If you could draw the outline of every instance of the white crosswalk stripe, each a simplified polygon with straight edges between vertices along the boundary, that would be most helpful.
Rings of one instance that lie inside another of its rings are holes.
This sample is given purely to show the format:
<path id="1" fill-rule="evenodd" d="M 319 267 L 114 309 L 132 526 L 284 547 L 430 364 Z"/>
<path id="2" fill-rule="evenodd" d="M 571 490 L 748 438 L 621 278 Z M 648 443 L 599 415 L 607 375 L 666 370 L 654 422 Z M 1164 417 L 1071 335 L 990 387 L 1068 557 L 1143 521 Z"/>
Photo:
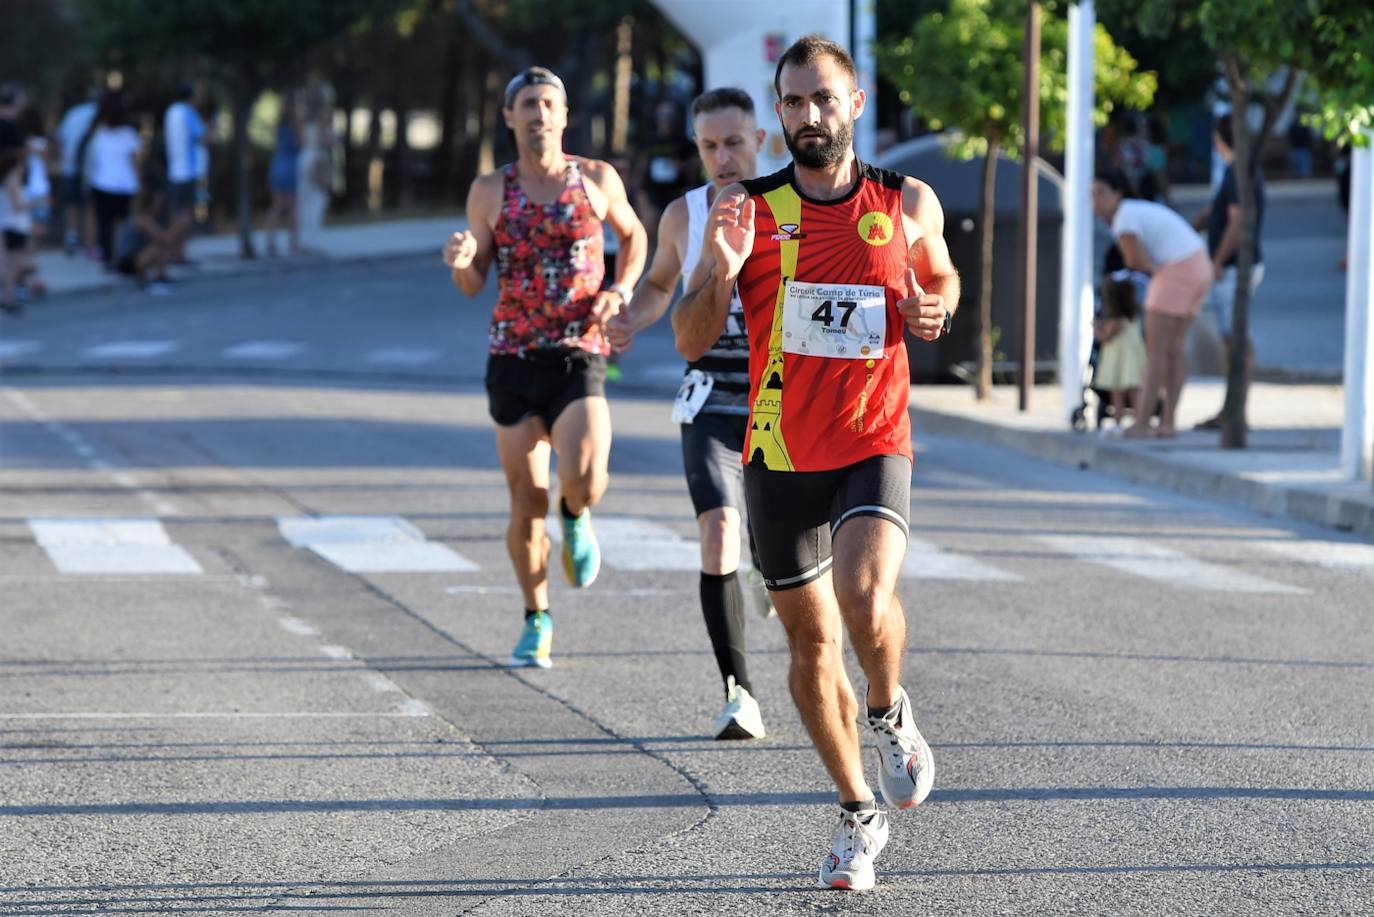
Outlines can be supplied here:
<path id="1" fill-rule="evenodd" d="M 29 529 L 59 572 L 75 574 L 199 574 L 203 572 L 199 563 L 181 547 L 172 543 L 161 523 L 156 518 L 34 518 L 28 520 Z"/>
<path id="2" fill-rule="evenodd" d="M 945 551 L 933 543 L 909 537 L 901 574 L 902 578 L 1009 582 L 1020 581 L 1022 577 L 991 565 L 971 556 Z"/>
<path id="3" fill-rule="evenodd" d="M 90 359 L 149 359 L 174 352 L 182 347 L 180 342 L 168 340 L 136 340 L 110 342 L 86 348 L 81 351 L 82 358 Z"/>
<path id="4" fill-rule="evenodd" d="M 261 360 L 284 359 L 294 356 L 305 350 L 305 345 L 299 342 L 281 341 L 248 341 L 224 349 L 221 354 L 229 359 Z"/>
<path id="5" fill-rule="evenodd" d="M 428 541 L 425 535 L 403 518 L 392 516 L 326 516 L 322 517 L 277 517 L 278 528 L 284 539 L 294 547 L 309 550 L 343 570 L 355 573 L 412 572 L 473 572 L 481 569 L 474 562 L 444 545 Z"/>
<path id="6" fill-rule="evenodd" d="M 602 553 L 603 563 L 615 569 L 637 571 L 700 570 L 700 549 L 696 540 L 685 539 L 670 528 L 648 520 L 636 517 L 593 514 L 593 528 Z M 547 516 L 546 528 L 552 540 L 561 544 L 563 531 L 557 514 Z"/>
<path id="7" fill-rule="evenodd" d="M 1201 561 L 1180 551 L 1156 545 L 1143 538 L 1075 535 L 1039 535 L 1036 539 L 1058 552 L 1069 555 L 1078 561 L 1104 565 L 1129 574 L 1160 582 L 1178 589 L 1241 593 L 1306 594 L 1306 590 L 1217 564 Z"/>
<path id="8" fill-rule="evenodd" d="M 41 350 L 43 346 L 42 342 L 29 340 L 6 340 L 0 342 L 0 359 L 10 359 L 27 355 Z"/>
<path id="9" fill-rule="evenodd" d="M 1295 539 L 1290 541 L 1265 540 L 1252 543 L 1260 548 L 1299 563 L 1313 564 L 1332 569 L 1361 570 L 1374 573 L 1374 545 L 1354 542 Z"/>
<path id="10" fill-rule="evenodd" d="M 441 354 L 439 349 L 391 347 L 374 350 L 365 355 L 364 361 L 371 364 L 386 365 L 413 366 L 427 365 L 438 360 Z"/>

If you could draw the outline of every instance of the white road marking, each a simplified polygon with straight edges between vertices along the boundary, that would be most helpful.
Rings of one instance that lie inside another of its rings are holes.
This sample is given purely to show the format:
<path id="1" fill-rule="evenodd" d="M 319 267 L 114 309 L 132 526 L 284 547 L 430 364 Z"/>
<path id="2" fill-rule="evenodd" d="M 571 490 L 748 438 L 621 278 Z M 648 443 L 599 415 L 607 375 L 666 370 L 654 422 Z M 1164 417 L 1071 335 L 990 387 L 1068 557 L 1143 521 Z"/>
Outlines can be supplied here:
<path id="1" fill-rule="evenodd" d="M 425 365 L 437 361 L 441 355 L 441 351 L 437 349 L 417 348 L 381 348 L 367 353 L 364 358 L 365 362 L 375 364 L 414 366 Z"/>
<path id="2" fill-rule="evenodd" d="M 352 652 L 345 647 L 334 645 L 321 645 L 319 648 L 321 653 L 330 658 L 338 660 L 350 660 L 354 658 Z"/>
<path id="3" fill-rule="evenodd" d="M 88 347 L 81 351 L 82 357 L 89 359 L 148 359 L 174 352 L 182 347 L 180 342 L 168 340 L 148 340 L 146 341 L 119 341 Z"/>
<path id="4" fill-rule="evenodd" d="M 657 523 L 641 518 L 621 516 L 599 516 L 594 513 L 592 520 L 594 532 L 601 550 L 603 562 L 616 569 L 645 571 L 678 570 L 699 570 L 701 562 L 700 549 L 697 541 L 685 539 L 674 531 Z M 546 518 L 546 528 L 552 540 L 562 544 L 562 531 L 559 515 L 557 511 Z"/>
<path id="5" fill-rule="evenodd" d="M 398 705 L 396 709 L 389 711 L 287 711 L 265 712 L 230 711 L 180 712 L 63 712 L 41 713 L 0 713 L 0 721 L 14 721 L 90 719 L 99 720 L 171 719 L 311 719 L 426 717 L 432 715 L 430 708 L 418 701 L 410 701 Z"/>
<path id="6" fill-rule="evenodd" d="M 222 350 L 222 356 L 232 359 L 259 360 L 284 359 L 297 355 L 304 350 L 306 345 L 298 342 L 280 341 L 247 341 Z"/>
<path id="7" fill-rule="evenodd" d="M 336 566 L 353 573 L 412 572 L 473 572 L 480 569 L 478 565 L 444 545 L 428 541 L 423 533 L 401 517 L 389 516 L 333 516 L 329 517 L 278 517 L 278 527 L 284 539 L 295 547 L 310 550 Z"/>
<path id="8" fill-rule="evenodd" d="M 933 543 L 909 537 L 901 574 L 903 578 L 1009 582 L 1020 581 L 1022 577 L 1000 569 L 971 556 L 945 551 Z"/>
<path id="9" fill-rule="evenodd" d="M 284 630 L 296 636 L 311 637 L 316 637 L 320 635 L 320 630 L 312 624 L 294 616 L 284 616 L 277 619 Z"/>
<path id="10" fill-rule="evenodd" d="M 1216 564 L 1198 560 L 1183 552 L 1158 546 L 1142 538 L 1071 535 L 1040 535 L 1038 540 L 1059 552 L 1070 555 L 1080 561 L 1104 565 L 1132 575 L 1160 582 L 1181 590 L 1246 593 L 1306 594 L 1306 590 Z"/>
<path id="11" fill-rule="evenodd" d="M 1353 569 L 1374 572 L 1374 545 L 1354 542 L 1295 539 L 1290 541 L 1270 540 L 1255 542 L 1257 546 L 1296 562 L 1317 565 L 1332 569 Z"/>
<path id="12" fill-rule="evenodd" d="M 8 359 L 27 355 L 41 350 L 43 346 L 42 342 L 27 340 L 10 340 L 8 341 L 0 341 L 0 359 Z"/>
<path id="13" fill-rule="evenodd" d="M 197 561 L 182 548 L 172 543 L 158 519 L 70 518 L 28 519 L 30 529 L 59 572 L 77 574 L 201 574 L 203 570 Z"/>

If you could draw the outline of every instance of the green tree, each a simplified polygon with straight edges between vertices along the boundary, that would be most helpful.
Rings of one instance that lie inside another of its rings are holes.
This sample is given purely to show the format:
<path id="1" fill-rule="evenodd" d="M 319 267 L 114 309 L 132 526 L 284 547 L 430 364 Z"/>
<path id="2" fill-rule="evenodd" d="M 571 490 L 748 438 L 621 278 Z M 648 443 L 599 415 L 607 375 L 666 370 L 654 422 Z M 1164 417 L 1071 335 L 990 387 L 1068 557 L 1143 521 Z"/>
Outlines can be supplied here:
<path id="1" fill-rule="evenodd" d="M 369 18 L 390 15 L 403 5 L 403 0 L 117 0 L 83 0 L 83 21 L 89 37 L 109 65 L 118 66 L 127 61 L 209 60 L 220 66 L 227 77 L 234 127 L 232 153 L 237 180 L 237 210 L 241 254 L 247 258 L 254 257 L 248 161 L 248 124 L 254 99 L 276 78 L 289 71 L 312 47 Z"/>
<path id="2" fill-rule="evenodd" d="M 979 364 L 977 398 L 990 396 L 993 353 L 991 313 L 995 170 L 999 150 L 1018 157 L 1025 148 L 1021 112 L 1024 31 L 1028 7 L 1027 0 L 950 0 L 947 11 L 930 14 L 915 23 L 909 34 L 877 43 L 875 51 L 880 71 L 900 92 L 902 98 L 935 129 L 948 128 L 958 133 L 946 149 L 964 159 L 984 156 L 979 226 L 981 259 Z M 1043 146 L 1061 150 L 1066 136 L 1068 19 L 1052 4 L 1044 4 L 1039 87 Z M 1156 85 L 1153 73 L 1137 73 L 1135 60 L 1099 25 L 1095 31 L 1096 83 L 1094 120 L 1100 127 L 1117 104 L 1143 109 L 1150 104 Z"/>
<path id="3" fill-rule="evenodd" d="M 1320 105 L 1316 120 L 1329 138 L 1363 142 L 1362 131 L 1374 126 L 1374 6 L 1363 0 L 1173 0 L 1104 0 L 1110 12 L 1137 17 L 1143 35 L 1169 36 L 1196 30 L 1214 54 L 1230 95 L 1236 172 L 1242 221 L 1237 263 L 1237 283 L 1228 367 L 1226 398 L 1222 413 L 1221 445 L 1225 448 L 1246 447 L 1246 364 L 1250 295 L 1248 279 L 1252 265 L 1256 218 L 1253 180 L 1278 117 L 1295 91 L 1300 73 L 1305 74 L 1308 89 Z M 1245 115 L 1255 100 L 1263 101 L 1264 119 L 1258 132 L 1252 138 Z M 1280 93 L 1264 96 L 1261 87 L 1277 73 L 1285 73 L 1284 86 Z"/>

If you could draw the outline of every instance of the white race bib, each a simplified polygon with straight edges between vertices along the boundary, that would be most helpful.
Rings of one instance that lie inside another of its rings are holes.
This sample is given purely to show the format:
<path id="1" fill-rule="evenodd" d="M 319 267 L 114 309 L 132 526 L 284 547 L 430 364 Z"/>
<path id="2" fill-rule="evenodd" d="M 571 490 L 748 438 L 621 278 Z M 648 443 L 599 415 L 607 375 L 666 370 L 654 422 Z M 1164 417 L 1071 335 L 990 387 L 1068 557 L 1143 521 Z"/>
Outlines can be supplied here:
<path id="1" fill-rule="evenodd" d="M 845 359 L 882 359 L 886 337 L 887 302 L 885 287 L 876 285 L 792 282 L 787 284 L 783 302 L 782 349 L 786 352 L 803 355 Z"/>
<path id="2" fill-rule="evenodd" d="M 693 423 L 695 417 L 704 405 L 714 385 L 714 378 L 700 370 L 692 369 L 687 372 L 673 404 L 671 419 L 674 423 L 687 424 Z"/>

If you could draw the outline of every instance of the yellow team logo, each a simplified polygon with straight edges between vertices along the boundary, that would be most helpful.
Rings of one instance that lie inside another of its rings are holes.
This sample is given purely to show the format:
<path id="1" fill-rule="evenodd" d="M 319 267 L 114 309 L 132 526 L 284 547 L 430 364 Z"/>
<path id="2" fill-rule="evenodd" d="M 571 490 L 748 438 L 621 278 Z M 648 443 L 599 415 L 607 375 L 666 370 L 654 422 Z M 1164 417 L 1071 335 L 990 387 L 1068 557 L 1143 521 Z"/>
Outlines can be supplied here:
<path id="1" fill-rule="evenodd" d="M 879 247 L 887 244 L 892 239 L 894 226 L 890 217 L 885 213 L 877 211 L 871 211 L 864 214 L 859 220 L 857 226 L 859 237 L 872 246 Z"/>

